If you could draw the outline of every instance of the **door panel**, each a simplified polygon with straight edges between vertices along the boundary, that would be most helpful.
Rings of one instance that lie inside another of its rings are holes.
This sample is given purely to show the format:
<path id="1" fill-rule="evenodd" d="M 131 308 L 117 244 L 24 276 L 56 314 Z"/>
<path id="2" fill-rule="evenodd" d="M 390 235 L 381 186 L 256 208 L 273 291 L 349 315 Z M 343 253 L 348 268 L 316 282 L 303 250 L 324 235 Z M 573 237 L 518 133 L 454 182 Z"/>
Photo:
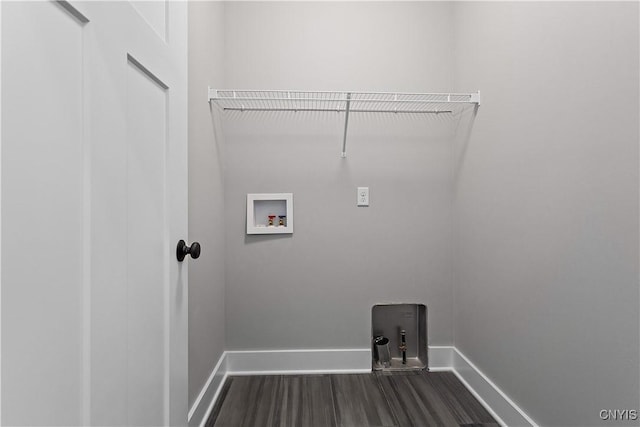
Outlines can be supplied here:
<path id="1" fill-rule="evenodd" d="M 11 2 L 2 5 L 2 97 L 11 101 L 2 108 L 2 318 L 2 339 L 3 425 L 78 424 L 80 420 L 82 354 L 80 350 L 83 330 L 82 306 L 84 253 L 83 248 L 83 26 L 63 9 L 52 4 L 45 8 L 33 3 Z"/>
<path id="2" fill-rule="evenodd" d="M 168 339 L 166 328 L 156 326 L 166 324 L 166 306 L 168 279 L 164 266 L 168 257 L 165 234 L 166 223 L 165 166 L 167 113 L 165 89 L 158 80 L 150 77 L 150 71 L 145 67 L 141 69 L 138 62 L 130 59 L 127 72 L 127 134 L 128 246 L 128 341 L 129 363 L 128 367 L 129 413 L 128 421 L 135 425 L 163 425 L 165 414 L 157 408 L 164 408 L 164 400 L 168 393 L 168 380 L 165 376 L 166 346 Z"/>
<path id="3" fill-rule="evenodd" d="M 141 16 L 146 20 L 149 25 L 158 35 L 163 41 L 166 40 L 166 7 L 167 9 L 166 1 L 161 1 L 131 1 L 132 4 Z"/>
<path id="4" fill-rule="evenodd" d="M 186 267 L 175 260 L 175 243 L 187 235 L 186 114 L 186 5 L 180 2 L 149 4 L 147 13 L 127 2 L 0 2 L 2 24 L 1 279 L 2 423 L 9 425 L 187 425 Z M 164 40 L 157 31 L 165 27 Z"/>

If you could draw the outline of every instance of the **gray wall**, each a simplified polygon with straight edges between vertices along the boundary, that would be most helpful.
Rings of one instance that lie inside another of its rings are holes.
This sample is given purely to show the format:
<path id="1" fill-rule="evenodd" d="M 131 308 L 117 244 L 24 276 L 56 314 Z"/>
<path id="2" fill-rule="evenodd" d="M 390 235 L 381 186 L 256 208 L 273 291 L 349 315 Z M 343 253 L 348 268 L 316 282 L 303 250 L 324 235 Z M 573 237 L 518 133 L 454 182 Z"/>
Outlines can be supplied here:
<path id="1" fill-rule="evenodd" d="M 351 116 L 347 159 L 340 159 L 343 123 L 341 114 L 253 113 L 226 114 L 223 123 L 226 147 L 225 194 L 225 226 L 227 230 L 227 348 L 231 349 L 362 348 L 370 344 L 370 310 L 374 303 L 397 301 L 421 302 L 428 305 L 430 342 L 437 345 L 452 344 L 451 227 L 451 135 L 454 123 L 450 120 L 421 117 Z M 230 88 L 269 89 L 448 91 L 452 86 L 451 4 L 439 3 L 313 3 L 237 2 L 225 6 L 225 79 Z M 245 236 L 246 193 L 293 192 L 295 226 L 294 235 Z M 356 208 L 356 186 L 370 186 L 371 207 Z"/>
<path id="2" fill-rule="evenodd" d="M 638 4 L 597 2 L 579 3 L 497 3 L 461 3 L 454 6 L 456 69 L 456 90 L 481 89 L 484 97 L 467 147 L 461 146 L 456 207 L 457 215 L 455 313 L 455 345 L 541 425 L 587 425 L 620 424 L 599 420 L 600 409 L 637 409 L 639 400 L 638 181 L 638 89 Z"/>
<path id="3" fill-rule="evenodd" d="M 602 425 L 599 409 L 635 409 L 639 403 L 638 280 L 638 4 L 629 3 L 276 3 L 247 3 L 191 4 L 191 34 L 207 34 L 203 42 L 191 38 L 191 178 L 191 198 L 191 235 L 215 250 L 209 263 L 192 263 L 190 305 L 190 402 L 198 391 L 223 349 L 226 307 L 227 349 L 348 348 L 369 346 L 370 305 L 385 301 L 419 301 L 429 305 L 430 345 L 454 344 L 541 425 Z M 201 109 L 200 97 L 206 84 L 236 88 L 287 88 L 422 91 L 483 91 L 483 104 L 476 119 L 466 113 L 461 123 L 431 118 L 352 116 L 347 159 L 339 159 L 343 122 L 335 114 L 227 113 L 221 126 L 210 127 L 210 113 Z M 245 195 L 250 192 L 294 192 L 295 232 L 292 236 L 245 236 Z M 355 207 L 355 186 L 371 187 L 371 208 Z M 219 151 L 225 147 L 224 211 Z M 226 229 L 226 247 L 220 248 L 221 230 Z M 214 128 L 225 132 L 224 146 Z"/>
<path id="4" fill-rule="evenodd" d="M 223 81 L 222 61 L 224 37 L 224 4 L 220 2 L 189 2 L 189 242 L 198 241 L 202 244 L 202 254 L 198 260 L 189 260 L 189 405 L 192 405 L 225 348 L 224 267 L 224 229 L 216 225 L 224 215 L 223 205 L 224 201 L 221 143 L 221 136 L 215 132 L 219 127 L 213 121 L 207 100 L 207 85 Z"/>

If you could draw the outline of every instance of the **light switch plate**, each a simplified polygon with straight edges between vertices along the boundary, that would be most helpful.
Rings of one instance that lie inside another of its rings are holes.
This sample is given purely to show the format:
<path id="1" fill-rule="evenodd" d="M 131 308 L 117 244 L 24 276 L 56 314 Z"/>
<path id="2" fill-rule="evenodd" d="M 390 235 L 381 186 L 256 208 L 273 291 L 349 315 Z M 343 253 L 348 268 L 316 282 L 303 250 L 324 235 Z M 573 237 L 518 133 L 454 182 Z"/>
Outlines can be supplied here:
<path id="1" fill-rule="evenodd" d="M 358 187 L 357 190 L 357 206 L 369 206 L 369 187 Z"/>

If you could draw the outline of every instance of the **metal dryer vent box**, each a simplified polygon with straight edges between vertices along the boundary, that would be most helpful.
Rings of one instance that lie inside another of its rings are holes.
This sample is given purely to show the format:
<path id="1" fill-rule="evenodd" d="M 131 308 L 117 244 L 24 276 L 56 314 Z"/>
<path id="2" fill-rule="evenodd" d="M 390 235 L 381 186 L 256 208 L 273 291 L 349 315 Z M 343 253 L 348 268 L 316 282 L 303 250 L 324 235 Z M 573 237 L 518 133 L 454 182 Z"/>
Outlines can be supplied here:
<path id="1" fill-rule="evenodd" d="M 427 307 L 423 304 L 402 303 L 400 304 L 381 304 L 372 306 L 372 334 L 371 338 L 372 352 L 372 370 L 394 371 L 409 370 L 428 370 L 427 325 Z M 379 357 L 374 340 L 382 336 L 388 338 L 389 353 L 391 358 L 390 365 L 386 367 L 379 361 Z M 405 330 L 407 364 L 402 364 L 401 341 L 401 330 Z"/>

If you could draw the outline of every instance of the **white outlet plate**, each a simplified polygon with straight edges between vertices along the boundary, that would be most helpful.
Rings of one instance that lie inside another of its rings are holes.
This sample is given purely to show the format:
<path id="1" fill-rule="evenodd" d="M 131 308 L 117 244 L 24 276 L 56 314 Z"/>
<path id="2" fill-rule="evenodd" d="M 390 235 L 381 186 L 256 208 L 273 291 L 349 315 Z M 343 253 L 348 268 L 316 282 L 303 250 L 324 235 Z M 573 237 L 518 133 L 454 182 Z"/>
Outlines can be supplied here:
<path id="1" fill-rule="evenodd" d="M 357 206 L 369 206 L 369 187 L 358 187 L 357 190 Z"/>

